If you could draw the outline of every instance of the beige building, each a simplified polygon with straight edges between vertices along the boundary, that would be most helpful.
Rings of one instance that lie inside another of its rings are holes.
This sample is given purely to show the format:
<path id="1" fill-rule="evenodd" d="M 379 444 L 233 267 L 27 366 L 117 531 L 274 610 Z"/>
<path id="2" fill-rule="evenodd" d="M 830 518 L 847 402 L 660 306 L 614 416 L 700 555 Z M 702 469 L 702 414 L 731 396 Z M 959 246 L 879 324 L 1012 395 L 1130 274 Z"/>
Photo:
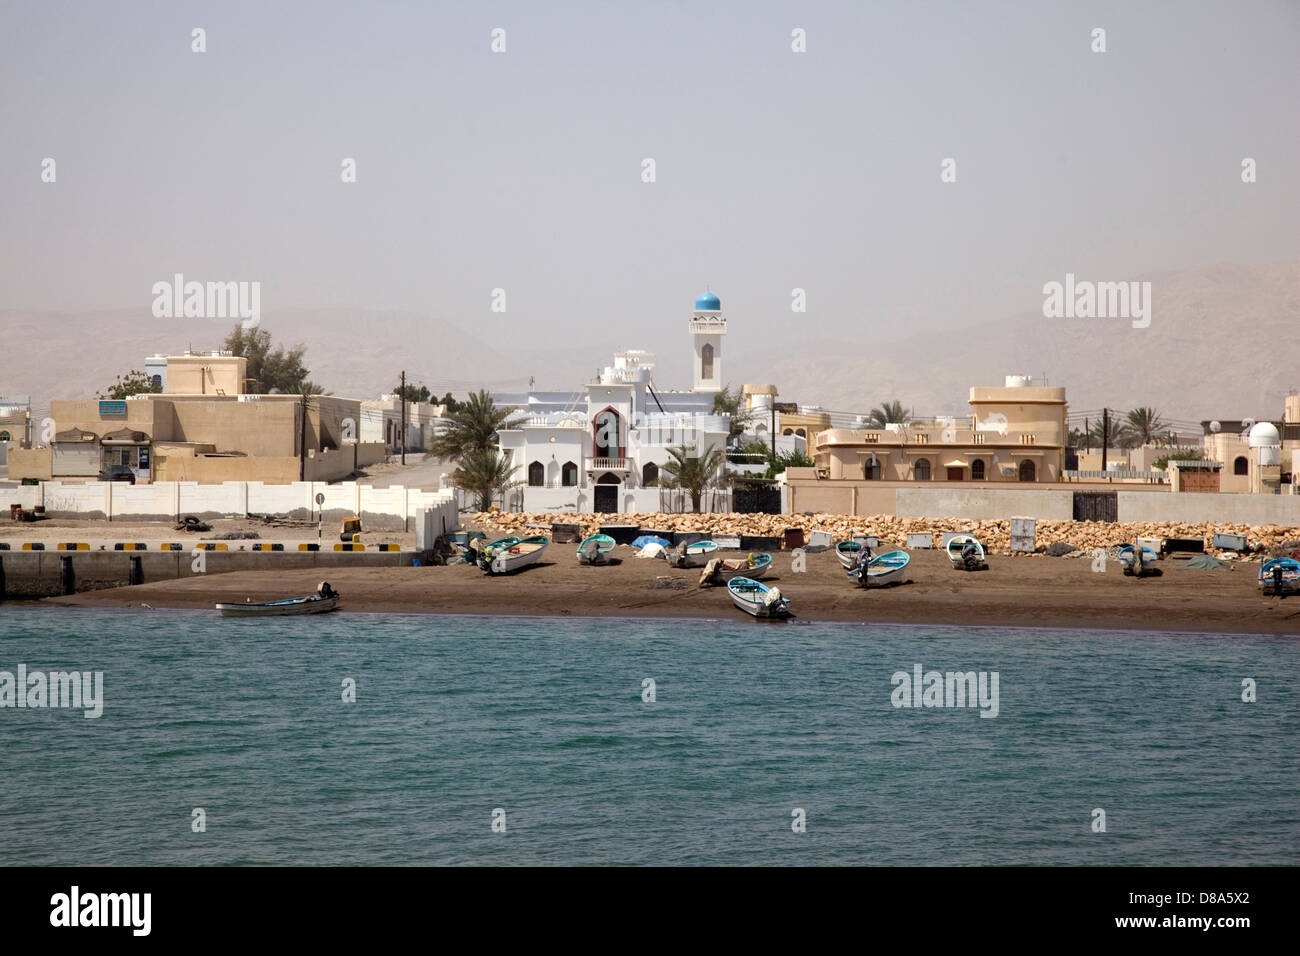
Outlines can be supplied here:
<path id="1" fill-rule="evenodd" d="M 231 480 L 259 480 L 270 483 L 340 479 L 384 456 L 383 444 L 357 443 L 360 401 L 326 396 L 264 395 L 142 394 L 121 401 L 55 400 L 50 405 L 56 431 L 52 445 L 10 455 L 10 477 L 57 478 L 74 477 L 97 478 L 101 470 L 113 465 L 130 467 L 138 482 L 172 480 L 208 482 Z M 229 380 L 199 368 L 190 381 L 202 387 Z"/>
<path id="2" fill-rule="evenodd" d="M 917 420 L 878 428 L 831 428 L 819 432 L 812 443 L 816 478 L 827 481 L 1054 482 L 1061 480 L 1067 432 L 1065 388 L 1031 386 L 1021 377 L 1009 376 L 1005 387 L 979 386 L 970 388 L 971 415 Z"/>

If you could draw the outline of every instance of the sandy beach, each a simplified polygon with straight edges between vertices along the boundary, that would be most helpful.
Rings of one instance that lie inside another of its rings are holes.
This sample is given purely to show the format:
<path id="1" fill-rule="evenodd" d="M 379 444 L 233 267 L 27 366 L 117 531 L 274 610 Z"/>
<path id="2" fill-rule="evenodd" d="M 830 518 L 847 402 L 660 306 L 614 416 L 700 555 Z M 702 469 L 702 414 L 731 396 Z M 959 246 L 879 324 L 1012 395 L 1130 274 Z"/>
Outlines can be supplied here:
<path id="1" fill-rule="evenodd" d="M 914 551 L 907 583 L 866 591 L 849 582 L 832 551 L 806 555 L 806 572 L 793 572 L 791 554 L 778 552 L 767 580 L 790 599 L 796 620 L 813 620 L 1160 630 L 1205 632 L 1300 634 L 1300 598 L 1261 597 L 1256 582 L 1257 565 L 1244 564 L 1215 571 L 1185 569 L 1173 558 L 1159 561 L 1160 576 L 1138 579 L 1124 576 L 1118 561 L 1110 560 L 1104 573 L 1093 572 L 1090 558 L 1034 556 L 991 558 L 988 571 L 955 571 L 940 551 Z M 551 545 L 540 564 L 505 577 L 488 576 L 473 566 L 338 569 L 330 574 L 330 583 L 344 595 L 340 611 L 448 614 L 494 614 L 696 618 L 745 617 L 731 603 L 725 587 L 697 588 L 698 569 L 670 569 L 662 559 L 637 559 L 629 546 L 615 549 L 615 563 L 598 567 L 578 566 L 573 545 Z M 318 583 L 320 571 L 297 570 L 282 572 L 238 572 L 168 581 L 47 599 L 44 603 L 75 607 L 186 608 L 209 609 L 217 602 L 262 601 L 310 592 Z"/>

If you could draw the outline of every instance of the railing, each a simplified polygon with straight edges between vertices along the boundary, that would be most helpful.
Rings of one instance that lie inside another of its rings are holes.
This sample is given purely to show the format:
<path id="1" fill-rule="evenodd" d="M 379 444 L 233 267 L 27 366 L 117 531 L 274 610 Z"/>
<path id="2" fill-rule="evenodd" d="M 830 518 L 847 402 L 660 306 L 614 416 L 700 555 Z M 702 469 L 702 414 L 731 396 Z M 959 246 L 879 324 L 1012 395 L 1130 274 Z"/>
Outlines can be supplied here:
<path id="1" fill-rule="evenodd" d="M 596 457 L 588 458 L 589 470 L 596 471 L 628 471 L 630 467 L 628 458 Z"/>
<path id="2" fill-rule="evenodd" d="M 1068 479 L 1129 479 L 1153 481 L 1159 483 L 1168 483 L 1168 473 L 1163 471 L 1095 470 L 1066 470 L 1061 474 Z"/>

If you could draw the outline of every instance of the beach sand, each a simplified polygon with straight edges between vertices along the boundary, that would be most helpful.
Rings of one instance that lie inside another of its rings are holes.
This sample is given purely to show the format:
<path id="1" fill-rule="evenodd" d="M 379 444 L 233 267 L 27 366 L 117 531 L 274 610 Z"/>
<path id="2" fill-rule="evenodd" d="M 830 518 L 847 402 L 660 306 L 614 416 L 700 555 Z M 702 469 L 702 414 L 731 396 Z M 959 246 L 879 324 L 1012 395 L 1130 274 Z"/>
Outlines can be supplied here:
<path id="1" fill-rule="evenodd" d="M 806 555 L 807 572 L 794 573 L 790 552 L 774 553 L 773 570 L 764 580 L 789 597 L 796 620 L 814 620 L 1191 631 L 1202 632 L 1300 634 L 1300 596 L 1284 599 L 1259 595 L 1256 563 L 1212 571 L 1184 569 L 1173 559 L 1158 561 L 1161 577 L 1125 578 L 1117 560 L 1110 560 L 1104 573 L 1093 572 L 1090 558 L 1033 556 L 991 557 L 989 571 L 954 571 L 942 551 L 913 551 L 907 584 L 863 591 L 848 580 L 832 551 Z M 370 612 L 746 619 L 732 604 L 725 587 L 697 589 L 698 569 L 672 569 L 661 559 L 636 559 L 630 547 L 616 548 L 614 565 L 591 567 L 578 566 L 573 545 L 551 545 L 539 564 L 504 577 L 489 577 L 473 566 L 370 568 L 341 568 L 330 572 L 327 579 L 343 596 L 341 611 Z M 263 601 L 313 592 L 321 577 L 321 570 L 215 574 L 47 599 L 42 603 L 80 607 L 212 608 L 216 602 Z M 658 577 L 682 582 L 684 589 L 654 588 Z M 781 626 L 757 621 L 754 626 Z"/>

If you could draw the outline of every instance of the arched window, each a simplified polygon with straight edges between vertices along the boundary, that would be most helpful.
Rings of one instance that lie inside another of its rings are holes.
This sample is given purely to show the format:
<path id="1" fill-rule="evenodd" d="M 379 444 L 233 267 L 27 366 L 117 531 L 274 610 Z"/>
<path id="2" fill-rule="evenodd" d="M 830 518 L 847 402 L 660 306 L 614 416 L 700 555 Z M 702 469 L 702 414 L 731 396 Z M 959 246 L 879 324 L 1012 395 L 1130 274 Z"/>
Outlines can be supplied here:
<path id="1" fill-rule="evenodd" d="M 544 485 L 544 467 L 540 461 L 533 461 L 528 467 L 528 482 L 529 486 L 540 487 Z"/>
<path id="2" fill-rule="evenodd" d="M 9 431 L 5 430 L 0 432 L 0 441 L 12 441 L 11 436 Z"/>
<path id="3" fill-rule="evenodd" d="M 931 464 L 928 459 L 922 458 L 916 461 L 914 467 L 914 476 L 916 480 L 931 480 Z"/>
<path id="4" fill-rule="evenodd" d="M 578 469 L 576 463 L 572 462 L 566 462 L 562 467 L 562 485 L 566 487 L 578 486 Z"/>
<path id="5" fill-rule="evenodd" d="M 647 462 L 642 469 L 642 484 L 645 488 L 657 485 L 659 476 L 659 468 L 657 464 L 653 462 Z"/>
<path id="6" fill-rule="evenodd" d="M 622 457 L 622 424 L 619 414 L 611 407 L 606 407 L 593 417 L 593 458 L 615 458 Z"/>
<path id="7" fill-rule="evenodd" d="M 714 374 L 714 348 L 712 344 L 705 344 L 701 350 L 701 378 L 705 380 L 713 379 Z"/>
<path id="8" fill-rule="evenodd" d="M 864 461 L 864 478 L 867 480 L 880 480 L 881 476 L 881 466 L 879 460 L 868 459 Z"/>
<path id="9" fill-rule="evenodd" d="M 1036 468 L 1033 460 L 1025 459 L 1019 464 L 1018 473 L 1019 480 L 1022 482 L 1032 482 L 1036 480 Z"/>
<path id="10" fill-rule="evenodd" d="M 154 387 L 161 389 L 162 385 L 162 379 L 161 375 L 152 375 L 151 378 L 151 382 Z"/>
<path id="11" fill-rule="evenodd" d="M 985 464 L 983 460 L 979 459 L 974 459 L 971 464 L 971 480 L 985 480 Z"/>
<path id="12" fill-rule="evenodd" d="M 797 436 L 806 438 L 806 430 L 803 428 L 799 428 L 794 432 Z"/>
<path id="13" fill-rule="evenodd" d="M 1239 456 L 1234 460 L 1233 469 L 1233 474 L 1241 476 L 1248 475 L 1249 471 L 1248 462 L 1247 458 L 1243 456 Z"/>
<path id="14" fill-rule="evenodd" d="M 791 428 L 785 428 L 782 433 L 783 436 L 791 436 L 794 434 L 794 430 Z"/>

